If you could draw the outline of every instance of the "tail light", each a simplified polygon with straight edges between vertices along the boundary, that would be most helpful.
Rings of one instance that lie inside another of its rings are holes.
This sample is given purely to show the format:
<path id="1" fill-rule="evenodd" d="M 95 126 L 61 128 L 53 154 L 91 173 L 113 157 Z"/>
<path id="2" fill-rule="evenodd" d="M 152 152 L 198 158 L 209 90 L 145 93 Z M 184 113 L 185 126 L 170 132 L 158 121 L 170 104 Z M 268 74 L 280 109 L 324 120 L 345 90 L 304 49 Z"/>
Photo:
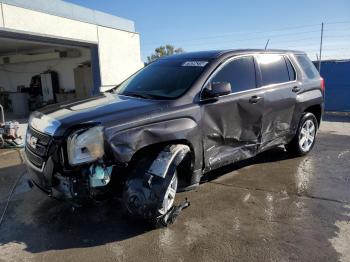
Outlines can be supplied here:
<path id="1" fill-rule="evenodd" d="M 323 78 L 321 76 L 321 85 L 320 86 L 323 93 L 325 92 L 325 82 Z"/>

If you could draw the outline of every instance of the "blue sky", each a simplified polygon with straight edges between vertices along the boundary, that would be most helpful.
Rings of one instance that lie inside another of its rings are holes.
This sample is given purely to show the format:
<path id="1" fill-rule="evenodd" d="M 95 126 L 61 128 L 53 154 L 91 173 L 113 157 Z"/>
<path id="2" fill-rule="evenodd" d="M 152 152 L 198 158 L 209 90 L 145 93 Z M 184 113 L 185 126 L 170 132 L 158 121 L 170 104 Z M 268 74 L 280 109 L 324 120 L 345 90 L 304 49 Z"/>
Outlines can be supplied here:
<path id="1" fill-rule="evenodd" d="M 185 51 L 238 48 L 263 48 L 268 38 L 270 39 L 269 48 L 297 49 L 306 51 L 314 60 L 319 48 L 321 22 L 325 22 L 324 41 L 324 58 L 350 58 L 350 0 L 344 0 L 294 0 L 280 0 L 248 1 L 218 0 L 214 1 L 206 0 L 197 1 L 193 0 L 162 1 L 156 0 L 125 0 L 121 1 L 111 0 L 68 0 L 68 2 L 95 9 L 135 21 L 136 29 L 141 34 L 141 49 L 143 61 L 157 47 L 168 43 L 185 49 Z"/>

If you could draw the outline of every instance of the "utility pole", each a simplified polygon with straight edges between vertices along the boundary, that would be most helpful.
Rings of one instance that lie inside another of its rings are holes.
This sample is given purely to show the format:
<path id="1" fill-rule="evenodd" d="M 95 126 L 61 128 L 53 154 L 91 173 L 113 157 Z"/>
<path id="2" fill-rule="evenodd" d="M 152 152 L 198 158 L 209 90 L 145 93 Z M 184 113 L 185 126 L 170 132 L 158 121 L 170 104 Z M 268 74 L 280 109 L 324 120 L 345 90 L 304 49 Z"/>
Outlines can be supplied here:
<path id="1" fill-rule="evenodd" d="M 269 43 L 270 39 L 268 39 L 265 46 L 265 50 L 266 50 Z"/>
<path id="2" fill-rule="evenodd" d="M 319 57 L 318 66 L 318 70 L 320 74 L 321 72 L 321 68 L 322 54 L 323 38 L 324 24 L 322 21 L 321 28 L 321 33 L 320 46 Z"/>

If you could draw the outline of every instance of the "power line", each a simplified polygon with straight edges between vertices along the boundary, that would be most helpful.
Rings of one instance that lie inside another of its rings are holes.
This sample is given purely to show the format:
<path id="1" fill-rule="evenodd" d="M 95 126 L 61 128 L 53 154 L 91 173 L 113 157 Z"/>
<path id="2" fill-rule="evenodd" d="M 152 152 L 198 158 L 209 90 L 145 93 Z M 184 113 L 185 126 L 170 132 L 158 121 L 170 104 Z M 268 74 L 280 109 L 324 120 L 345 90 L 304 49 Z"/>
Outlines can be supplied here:
<path id="1" fill-rule="evenodd" d="M 253 46 L 262 48 L 268 38 L 269 38 L 272 46 L 277 46 L 283 43 L 293 43 L 300 42 L 297 49 L 310 51 L 318 51 L 318 49 L 305 49 L 304 46 L 309 45 L 316 46 L 319 42 L 319 35 L 314 35 L 314 33 L 318 33 L 321 31 L 319 30 L 295 31 L 295 30 L 305 28 L 312 28 L 321 25 L 319 24 L 308 24 L 310 25 L 305 25 L 289 27 L 284 27 L 267 31 L 257 31 L 247 32 L 239 31 L 196 38 L 180 40 L 178 40 L 173 44 L 179 45 L 183 45 L 184 48 L 193 46 L 200 47 L 216 46 L 214 48 L 230 45 L 229 48 L 233 48 L 236 43 L 248 42 L 254 40 L 264 40 L 262 41 L 254 41 L 254 44 L 249 43 L 247 47 Z M 346 34 L 350 28 L 332 28 L 328 27 L 323 30 L 324 34 L 323 38 L 328 46 L 331 42 L 334 45 L 329 39 L 333 40 L 350 38 L 350 35 Z M 323 24 L 327 25 L 350 24 L 350 21 L 338 21 L 334 22 L 327 22 Z M 338 50 L 349 50 L 346 48 L 323 48 L 323 51 L 331 52 Z M 147 47 L 155 44 L 148 43 L 142 46 L 144 51 L 153 50 L 153 49 Z M 307 34 L 311 35 L 307 37 L 295 37 L 293 36 L 303 35 Z M 272 32 L 287 31 L 286 33 L 278 34 Z M 335 34 L 334 32 L 342 31 L 342 35 Z M 336 45 L 342 46 L 343 43 L 335 42 Z M 294 45 L 286 47 L 282 48 L 290 48 Z M 210 41 L 199 41 L 206 39 Z M 293 32 L 288 32 L 289 29 Z M 255 36 L 255 37 L 246 37 L 249 36 Z M 286 38 L 291 37 L 291 40 Z M 333 34 L 327 34 L 332 32 Z M 234 39 L 228 39 L 232 37 Z"/>
<path id="2" fill-rule="evenodd" d="M 321 25 L 319 24 L 310 24 L 306 25 L 297 26 L 289 27 L 284 27 L 267 31 L 249 31 L 251 32 L 243 31 L 238 31 L 225 33 L 214 35 L 195 38 L 180 40 L 175 41 L 178 43 L 185 43 L 184 41 L 188 42 L 187 40 L 191 41 L 194 40 L 199 40 L 210 39 L 221 38 L 230 36 L 241 35 L 250 35 L 261 34 L 265 33 L 265 34 L 269 34 L 272 32 L 284 31 L 288 30 L 292 30 L 311 27 L 315 27 Z M 342 22 L 338 22 L 324 23 L 327 24 L 333 25 L 336 24 L 350 24 L 350 21 L 340 21 Z M 143 45 L 147 46 L 150 45 L 159 44 L 159 42 L 147 42 Z M 294 35 L 295 33 L 289 33 L 286 35 Z M 313 30 L 315 31 L 311 31 L 312 32 L 319 32 L 319 30 Z M 273 37 L 275 35 L 267 35 Z M 267 38 L 266 37 L 266 36 L 266 35 L 261 37 Z M 310 32 L 308 31 L 304 33 L 306 33 Z"/>
<path id="3" fill-rule="evenodd" d="M 253 34 L 261 33 L 272 32 L 281 31 L 297 29 L 305 28 L 310 27 L 315 27 L 320 25 L 318 24 L 306 24 L 304 25 L 295 26 L 289 27 L 283 27 L 272 29 L 268 31 L 263 30 L 249 31 L 250 32 L 244 31 L 234 31 L 222 33 L 215 35 L 211 35 L 214 36 L 228 35 L 241 34 L 248 34 L 246 33 Z M 156 33 L 163 32 L 169 32 L 169 30 L 154 30 L 149 32 L 158 32 Z M 199 37 L 198 39 L 205 39 L 209 36 Z M 181 30 L 178 32 L 184 32 L 188 30 L 186 30 Z M 210 35 L 209 37 L 211 37 Z"/>
<path id="4" fill-rule="evenodd" d="M 254 40 L 261 40 L 261 39 L 265 41 L 267 38 L 271 38 L 271 40 L 276 39 L 274 38 L 279 38 L 287 36 L 300 35 L 314 33 L 319 32 L 319 30 L 314 30 L 312 31 L 306 31 L 293 33 L 274 35 L 269 35 L 256 37 L 248 38 L 242 38 L 229 40 L 225 40 L 225 42 L 220 41 L 222 42 L 221 43 L 229 42 L 233 43 L 234 42 L 244 42 Z M 188 46 L 202 44 L 211 44 L 216 42 L 207 42 L 203 43 L 203 41 L 182 41 L 184 42 L 177 41 L 179 42 L 174 42 L 174 44 L 179 45 L 179 44 Z M 215 39 L 211 39 L 214 41 L 215 41 Z M 146 46 L 150 46 L 148 45 L 143 45 Z"/>
<path id="5" fill-rule="evenodd" d="M 180 40 L 172 41 L 174 44 L 179 43 L 193 42 L 193 40 L 215 39 L 220 38 L 224 38 L 230 36 L 234 36 L 238 34 L 236 33 L 226 33 L 228 34 L 223 34 L 210 36 L 186 39 Z M 319 32 L 319 30 L 313 30 L 311 31 L 298 32 L 283 34 L 284 35 L 295 35 L 309 33 L 315 32 Z M 276 34 L 278 35 L 264 35 L 252 38 L 249 38 L 253 40 L 257 38 L 265 38 L 265 40 L 267 36 L 272 37 L 276 37 L 283 36 L 280 34 Z M 257 33 L 250 32 L 249 33 L 241 34 L 240 37 L 243 37 L 251 35 L 255 35 Z M 143 45 L 147 46 L 157 44 L 159 44 L 159 42 L 157 42 L 147 43 L 147 42 Z M 273 31 L 262 31 L 259 33 L 270 33 L 278 30 L 271 30 Z M 279 30 L 279 31 L 283 31 L 281 30 Z"/>

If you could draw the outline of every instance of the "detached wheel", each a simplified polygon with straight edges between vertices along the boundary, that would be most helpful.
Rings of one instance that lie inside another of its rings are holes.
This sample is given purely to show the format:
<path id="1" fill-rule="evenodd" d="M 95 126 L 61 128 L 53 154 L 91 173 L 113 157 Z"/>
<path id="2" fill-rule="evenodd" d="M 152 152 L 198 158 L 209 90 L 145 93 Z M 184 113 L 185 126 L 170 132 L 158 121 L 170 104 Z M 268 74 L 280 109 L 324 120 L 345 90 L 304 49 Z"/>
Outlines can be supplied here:
<path id="1" fill-rule="evenodd" d="M 144 220 L 150 224 L 157 227 L 161 218 L 168 213 L 169 210 L 173 207 L 178 187 L 178 178 L 176 169 L 172 172 L 167 174 L 166 178 L 159 177 L 148 173 L 149 168 L 154 160 L 154 158 L 148 158 L 146 157 L 138 162 L 134 168 L 132 173 L 125 183 L 125 187 L 123 193 L 123 199 L 122 199 L 124 210 L 130 218 L 138 220 Z"/>
<path id="2" fill-rule="evenodd" d="M 308 154 L 312 149 L 315 143 L 316 139 L 318 124 L 316 117 L 311 113 L 306 113 L 306 114 L 302 116 L 297 132 L 295 136 L 291 142 L 286 145 L 285 145 L 287 152 L 294 156 L 302 156 Z"/>
<path id="3" fill-rule="evenodd" d="M 177 190 L 178 186 L 178 178 L 176 172 L 167 188 L 165 195 L 163 196 L 162 205 L 160 209 L 158 209 L 158 213 L 162 215 L 164 215 L 173 207 Z"/>

